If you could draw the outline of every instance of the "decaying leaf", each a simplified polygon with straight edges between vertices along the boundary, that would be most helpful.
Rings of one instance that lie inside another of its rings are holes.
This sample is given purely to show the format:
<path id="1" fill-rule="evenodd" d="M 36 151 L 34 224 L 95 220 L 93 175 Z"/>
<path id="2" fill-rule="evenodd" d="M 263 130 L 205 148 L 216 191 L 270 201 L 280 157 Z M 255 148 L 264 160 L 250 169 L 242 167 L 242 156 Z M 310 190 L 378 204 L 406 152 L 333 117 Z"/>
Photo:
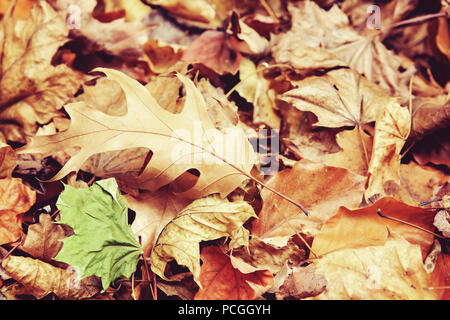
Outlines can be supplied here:
<path id="1" fill-rule="evenodd" d="M 54 117 L 60 115 L 60 109 L 77 91 L 85 75 L 71 69 L 65 65 L 52 66 L 52 59 L 59 47 L 68 41 L 67 35 L 68 31 L 64 17 L 55 12 L 45 1 L 37 1 L 31 12 L 30 17 L 24 20 L 15 19 L 8 14 L 0 21 L 0 51 L 1 55 L 0 66 L 0 117 L 2 121 L 0 125 L 0 130 L 8 140 L 21 142 L 25 142 L 25 135 L 31 135 L 37 132 L 37 124 L 46 124 Z"/>
<path id="2" fill-rule="evenodd" d="M 316 273 L 323 276 L 328 283 L 325 291 L 312 299 L 340 299 L 349 300 L 353 299 L 372 300 L 416 300 L 437 299 L 437 292 L 426 289 L 433 286 L 432 278 L 426 273 L 422 260 L 420 247 L 412 244 L 399 236 L 389 235 L 384 245 L 363 247 L 358 249 L 344 249 L 325 255 L 315 263 Z"/>
<path id="3" fill-rule="evenodd" d="M 287 263 L 296 265 L 306 258 L 306 253 L 304 247 L 297 244 L 297 243 L 294 239 L 290 239 L 287 245 L 281 248 L 274 247 L 260 240 L 256 237 L 252 237 L 248 243 L 248 247 L 244 247 L 232 250 L 231 256 L 234 258 L 238 258 L 250 265 L 259 270 L 267 270 L 276 275 L 283 267 Z"/>
<path id="4" fill-rule="evenodd" d="M 27 235 L 25 241 L 22 246 L 21 249 L 34 257 L 34 258 L 39 259 L 45 262 L 50 262 L 59 252 L 63 245 L 61 241 L 63 239 L 68 235 L 62 226 L 54 223 L 49 214 L 41 214 L 39 217 L 39 223 L 29 226 Z"/>
<path id="5" fill-rule="evenodd" d="M 407 97 L 407 83 L 411 74 L 415 71 L 413 66 L 407 70 L 402 70 L 402 60 L 382 44 L 378 33 L 365 36 L 359 35 L 349 24 L 348 17 L 340 10 L 336 4 L 328 11 L 321 8 L 314 1 L 302 1 L 295 4 L 290 4 L 289 10 L 293 17 L 293 27 L 289 32 L 278 35 L 272 40 L 275 45 L 272 49 L 276 62 L 290 64 L 299 69 L 324 69 L 347 65 L 371 81 L 378 84 L 390 92 L 399 94 Z"/>
<path id="6" fill-rule="evenodd" d="M 69 269 L 61 269 L 39 260 L 25 257 L 15 256 L 10 256 L 2 261 L 2 266 L 8 275 L 25 286 L 27 293 L 31 294 L 40 299 L 53 292 L 61 299 L 83 299 L 91 297 L 101 290 L 100 283 L 95 278 L 91 277 L 80 281 L 77 274 Z"/>
<path id="7" fill-rule="evenodd" d="M 214 196 L 210 196 L 193 202 L 179 213 L 177 217 L 171 220 L 161 232 L 151 253 L 151 267 L 153 271 L 162 278 L 168 280 L 165 275 L 165 271 L 167 263 L 172 260 L 176 260 L 178 264 L 188 267 L 192 273 L 195 281 L 201 286 L 199 282 L 200 270 L 200 256 L 199 243 L 202 241 L 212 240 L 224 237 L 231 237 L 234 231 L 240 228 L 250 218 L 255 216 L 254 210 L 247 202 L 243 201 L 230 202 Z"/>
<path id="8" fill-rule="evenodd" d="M 326 279 L 321 275 L 315 273 L 315 264 L 311 264 L 305 267 L 296 267 L 291 270 L 290 271 L 288 276 L 282 285 L 278 288 L 277 293 L 277 297 L 279 298 L 304 299 L 304 298 L 316 296 L 324 291 L 327 285 Z"/>
<path id="9" fill-rule="evenodd" d="M 7 178 L 11 177 L 12 173 L 15 168 L 17 164 L 17 162 L 15 153 L 11 147 L 0 140 L 0 178 Z"/>
<path id="10" fill-rule="evenodd" d="M 200 271 L 199 280 L 202 286 L 195 296 L 195 300 L 252 300 L 257 298 L 262 292 L 257 293 L 254 288 L 256 286 L 265 288 L 267 291 L 273 284 L 273 276 L 268 270 L 259 270 L 249 273 L 245 273 L 233 267 L 230 258 L 217 247 L 209 246 L 202 249 L 201 258 L 203 262 Z"/>
<path id="11" fill-rule="evenodd" d="M 318 117 L 318 121 L 315 126 L 331 127 L 333 128 L 349 126 L 358 126 L 375 121 L 379 112 L 387 105 L 393 102 L 393 98 L 389 97 L 384 90 L 370 82 L 359 74 L 351 69 L 338 69 L 329 72 L 323 76 L 316 76 L 310 77 L 296 83 L 297 88 L 284 93 L 281 98 L 300 110 L 313 112 Z"/>
<path id="12" fill-rule="evenodd" d="M 20 240 L 22 231 L 22 222 L 23 214 L 30 209 L 36 200 L 36 193 L 28 187 L 22 183 L 22 180 L 18 178 L 7 178 L 5 179 L 0 179 L 0 244 L 8 243 Z"/>
<path id="13" fill-rule="evenodd" d="M 400 152 L 410 132 L 411 116 L 408 109 L 401 107 L 398 103 L 393 103 L 386 106 L 384 110 L 379 115 L 376 121 L 372 155 L 369 165 L 368 171 L 370 175 L 367 189 L 365 193 L 365 198 L 368 199 L 376 194 L 380 194 L 384 195 L 390 193 L 389 188 L 399 188 L 400 180 L 400 161 L 401 159 Z"/>

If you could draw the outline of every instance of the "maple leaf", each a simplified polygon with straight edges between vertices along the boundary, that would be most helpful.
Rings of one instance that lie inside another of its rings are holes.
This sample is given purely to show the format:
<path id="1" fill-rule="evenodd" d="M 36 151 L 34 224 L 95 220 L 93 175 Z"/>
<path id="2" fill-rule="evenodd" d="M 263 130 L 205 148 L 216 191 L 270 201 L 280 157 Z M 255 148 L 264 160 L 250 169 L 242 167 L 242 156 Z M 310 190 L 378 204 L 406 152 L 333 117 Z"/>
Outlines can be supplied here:
<path id="1" fill-rule="evenodd" d="M 207 113 L 204 100 L 192 82 L 181 74 L 177 76 L 185 85 L 187 93 L 183 111 L 178 114 L 173 114 L 161 108 L 145 87 L 118 71 L 100 68 L 95 70 L 104 72 L 109 78 L 118 82 L 126 95 L 128 111 L 124 116 L 114 117 L 90 108 L 82 101 L 64 107 L 71 117 L 71 127 L 66 131 L 55 135 L 34 137 L 19 153 L 36 153 L 51 154 L 58 150 L 63 150 L 73 147 L 81 148 L 51 180 L 58 180 L 72 171 L 77 171 L 88 158 L 96 153 L 140 147 L 149 148 L 153 153 L 149 163 L 140 176 L 136 177 L 134 185 L 144 189 L 154 191 L 169 183 L 190 169 L 198 169 L 200 176 L 194 187 L 182 194 L 194 198 L 218 192 L 226 196 L 248 178 L 255 159 L 253 149 L 241 129 L 233 128 L 224 133 L 216 130 Z"/>
<path id="2" fill-rule="evenodd" d="M 122 197 L 114 179 L 112 178 L 95 182 L 89 189 L 76 189 L 70 186 L 66 185 L 56 204 L 62 217 L 57 223 L 69 225 L 73 228 L 75 234 L 62 240 L 63 246 L 55 260 L 67 263 L 72 266 L 78 268 L 79 275 L 82 279 L 92 275 L 96 275 L 102 278 L 102 284 L 105 291 L 109 286 L 110 282 L 122 275 L 129 277 L 135 271 L 138 260 L 143 251 L 128 225 L 128 210 L 126 200 Z"/>
<path id="3" fill-rule="evenodd" d="M 23 181 L 18 178 L 7 178 L 5 179 L 0 179 L 0 244 L 3 244 L 19 240 L 22 232 L 22 224 L 23 214 L 29 210 L 36 200 L 36 192 L 32 190 L 21 182 Z"/>
<path id="4" fill-rule="evenodd" d="M 292 29 L 286 33 L 278 35 L 272 40 L 274 44 L 272 52 L 277 63 L 287 63 L 301 69 L 324 69 L 342 66 L 348 66 L 359 73 L 364 74 L 367 79 L 378 84 L 391 93 L 407 96 L 408 90 L 407 84 L 410 75 L 416 70 L 413 66 L 403 72 L 399 71 L 402 66 L 402 60 L 380 42 L 379 35 L 360 36 L 349 24 L 348 17 L 335 5 L 327 12 L 312 1 L 303 1 L 296 4 L 290 4 L 288 8 L 293 18 Z"/>
<path id="5" fill-rule="evenodd" d="M 281 120 L 275 111 L 277 109 L 275 101 L 275 91 L 270 88 L 270 82 L 263 77 L 258 76 L 257 68 L 253 62 L 249 59 L 246 58 L 241 61 L 239 72 L 241 83 L 237 86 L 236 91 L 249 102 L 253 104 L 253 122 L 256 124 L 265 124 L 274 129 L 280 129 L 280 124 Z"/>
<path id="6" fill-rule="evenodd" d="M 201 267 L 199 279 L 202 286 L 195 296 L 195 300 L 252 300 L 257 298 L 262 292 L 257 293 L 253 287 L 258 286 L 268 289 L 273 285 L 273 275 L 267 270 L 258 270 L 245 273 L 234 267 L 229 256 L 223 253 L 219 247 L 209 246 L 202 249 L 201 258 L 203 262 Z"/>
<path id="7" fill-rule="evenodd" d="M 0 116 L 2 123 L 0 129 L 8 140 L 21 142 L 25 142 L 24 135 L 32 135 L 36 133 L 37 125 L 48 123 L 54 117 L 60 115 L 59 109 L 76 93 L 84 77 L 81 73 L 75 71 L 64 65 L 52 66 L 52 59 L 59 47 L 67 41 L 68 30 L 64 18 L 53 10 L 45 1 L 38 1 L 32 9 L 30 17 L 25 20 L 17 20 L 7 13 L 0 23 Z"/>
<path id="8" fill-rule="evenodd" d="M 388 104 L 392 104 L 395 100 L 386 94 L 387 92 L 372 83 L 353 70 L 349 69 L 339 69 L 330 71 L 323 76 L 313 76 L 295 83 L 297 87 L 282 94 L 280 98 L 289 103 L 300 110 L 313 112 L 317 117 L 319 121 L 313 125 L 334 128 L 349 126 L 358 126 L 375 121 L 379 112 Z"/>
<path id="9" fill-rule="evenodd" d="M 373 138 L 364 131 L 363 131 L 358 128 L 354 128 L 353 130 L 345 130 L 337 134 L 336 137 L 337 144 L 343 149 L 337 153 L 327 154 L 325 157 L 325 163 L 330 166 L 342 167 L 362 176 L 367 176 L 369 163 L 372 152 Z"/>
<path id="10" fill-rule="evenodd" d="M 162 278 L 168 280 L 164 274 L 167 263 L 172 260 L 176 260 L 179 265 L 183 265 L 189 268 L 193 275 L 194 280 L 201 286 L 199 282 L 200 266 L 200 260 L 199 243 L 202 241 L 212 240 L 224 237 L 231 237 L 234 231 L 242 227 L 245 222 L 250 218 L 256 216 L 252 207 L 246 202 L 241 200 L 239 201 L 231 202 L 214 196 L 210 196 L 193 202 L 181 211 L 176 218 L 169 222 L 161 232 L 151 253 L 151 267 L 153 271 Z"/>
<path id="11" fill-rule="evenodd" d="M 383 245 L 362 247 L 358 249 L 343 249 L 326 255 L 314 263 L 316 268 L 316 274 L 324 276 L 328 283 L 325 291 L 312 299 L 320 300 L 325 299 L 358 299 L 373 300 L 377 299 L 386 300 L 413 300 L 436 299 L 438 295 L 435 290 L 426 290 L 425 288 L 435 286 L 432 278 L 426 272 L 422 260 L 421 250 L 419 246 L 411 244 L 400 236 L 391 233 Z"/>
<path id="12" fill-rule="evenodd" d="M 337 210 L 336 214 L 325 223 L 320 231 L 315 237 L 312 244 L 312 249 L 316 254 L 320 255 L 343 249 L 383 245 L 388 237 L 388 229 L 400 235 L 413 244 L 419 245 L 424 256 L 427 254 L 433 241 L 433 235 L 413 227 L 409 225 L 381 217 L 376 213 L 379 208 L 383 215 L 412 224 L 429 231 L 433 232 L 433 220 L 435 213 L 426 209 L 407 205 L 390 197 L 386 197 L 379 200 L 371 206 L 359 209 L 352 210 L 345 207 L 341 207 Z"/>
<path id="13" fill-rule="evenodd" d="M 410 132 L 411 116 L 407 108 L 403 108 L 397 103 L 392 103 L 385 106 L 384 110 L 379 114 L 375 126 L 374 140 L 372 150 L 372 155 L 368 169 L 369 177 L 368 186 L 365 193 L 366 200 L 376 194 L 386 195 L 388 188 L 397 188 L 400 183 L 400 161 L 401 159 L 400 152 Z M 392 182 L 397 185 L 392 187 Z"/>
<path id="14" fill-rule="evenodd" d="M 292 168 L 281 171 L 269 180 L 268 185 L 278 189 L 284 194 L 294 199 L 301 198 L 311 212 L 310 216 L 306 217 L 302 215 L 291 205 L 274 197 L 268 190 L 263 189 L 261 193 L 263 201 L 263 206 L 257 220 L 253 223 L 251 233 L 264 242 L 280 247 L 285 246 L 289 238 L 297 233 L 301 233 L 314 235 L 319 231 L 323 223 L 334 214 L 339 205 L 346 203 L 350 206 L 357 206 L 361 202 L 364 189 L 364 178 L 341 168 L 331 167 L 313 163 L 298 162 Z"/>

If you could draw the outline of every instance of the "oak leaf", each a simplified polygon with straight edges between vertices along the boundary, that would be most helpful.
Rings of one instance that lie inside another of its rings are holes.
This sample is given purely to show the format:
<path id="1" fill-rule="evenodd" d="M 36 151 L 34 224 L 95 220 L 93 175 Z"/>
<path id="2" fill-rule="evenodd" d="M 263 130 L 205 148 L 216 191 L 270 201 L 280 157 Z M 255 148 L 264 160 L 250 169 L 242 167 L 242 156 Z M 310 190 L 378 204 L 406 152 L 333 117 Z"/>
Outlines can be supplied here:
<path id="1" fill-rule="evenodd" d="M 3 244 L 19 240 L 22 232 L 22 222 L 23 214 L 29 210 L 36 200 L 36 193 L 28 187 L 22 183 L 22 180 L 18 178 L 7 178 L 5 179 L 0 179 L 0 244 Z"/>
<path id="2" fill-rule="evenodd" d="M 151 267 L 154 273 L 166 280 L 165 271 L 167 263 L 175 259 L 179 265 L 186 266 L 192 272 L 194 280 L 201 286 L 199 282 L 200 270 L 200 254 L 199 245 L 201 241 L 213 240 L 223 237 L 231 237 L 234 231 L 242 227 L 247 220 L 252 217 L 256 217 L 253 209 L 247 202 L 243 201 L 230 202 L 215 196 L 211 196 L 193 202 L 181 211 L 175 218 L 171 220 L 161 232 L 151 253 Z"/>
<path id="3" fill-rule="evenodd" d="M 161 108 L 145 87 L 118 71 L 100 68 L 110 79 L 118 82 L 126 95 L 128 110 L 126 115 L 118 117 L 110 116 L 91 108 L 81 101 L 64 107 L 71 117 L 71 126 L 67 131 L 50 136 L 34 137 L 29 144 L 18 152 L 23 153 L 42 153 L 48 155 L 60 150 L 76 147 L 80 149 L 51 180 L 59 180 L 72 171 L 78 171 L 86 160 L 96 153 L 140 147 L 152 150 L 152 157 L 140 176 L 135 178 L 134 187 L 155 191 L 161 187 L 168 184 L 190 169 L 197 169 L 200 173 L 197 183 L 189 190 L 182 194 L 195 198 L 218 192 L 224 197 L 231 192 L 250 176 L 250 172 L 254 162 L 254 152 L 243 131 L 237 128 L 232 128 L 223 133 L 217 130 L 208 116 L 203 98 L 191 81 L 182 75 L 177 75 L 185 86 L 187 94 L 183 111 L 178 114 L 173 114 Z"/>
<path id="4" fill-rule="evenodd" d="M 233 267 L 231 259 L 217 247 L 211 246 L 203 248 L 201 255 L 203 263 L 201 267 L 199 279 L 201 284 L 201 287 L 195 296 L 195 300 L 252 300 L 257 298 L 261 293 L 254 289 L 256 286 L 268 289 L 273 285 L 273 276 L 268 270 L 257 270 L 249 273 L 245 273 Z"/>

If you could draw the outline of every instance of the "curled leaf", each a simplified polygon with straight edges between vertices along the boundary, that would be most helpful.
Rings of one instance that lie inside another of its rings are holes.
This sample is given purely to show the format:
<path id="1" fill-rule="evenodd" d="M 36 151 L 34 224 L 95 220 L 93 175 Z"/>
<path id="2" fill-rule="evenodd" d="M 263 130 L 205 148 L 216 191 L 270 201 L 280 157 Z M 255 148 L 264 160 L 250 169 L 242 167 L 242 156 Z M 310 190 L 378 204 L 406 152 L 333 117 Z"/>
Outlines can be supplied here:
<path id="1" fill-rule="evenodd" d="M 164 274 L 167 263 L 172 260 L 176 260 L 179 265 L 183 265 L 189 268 L 193 275 L 195 281 L 200 285 L 199 279 L 200 273 L 200 260 L 199 243 L 202 241 L 212 240 L 224 237 L 231 237 L 236 230 L 242 227 L 247 220 L 252 217 L 256 217 L 252 207 L 244 201 L 231 202 L 213 196 L 196 200 L 180 212 L 176 218 L 169 222 L 162 232 L 161 232 L 151 253 L 151 267 L 153 271 L 162 278 L 168 280 Z"/>

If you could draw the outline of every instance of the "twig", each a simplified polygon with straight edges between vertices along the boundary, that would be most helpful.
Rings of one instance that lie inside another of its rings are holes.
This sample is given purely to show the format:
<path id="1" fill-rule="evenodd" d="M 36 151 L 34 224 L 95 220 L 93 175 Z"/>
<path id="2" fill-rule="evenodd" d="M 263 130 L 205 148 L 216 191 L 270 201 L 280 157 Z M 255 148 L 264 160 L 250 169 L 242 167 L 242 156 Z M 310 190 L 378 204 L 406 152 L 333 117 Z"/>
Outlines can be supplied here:
<path id="1" fill-rule="evenodd" d="M 387 216 L 381 213 L 381 209 L 377 209 L 377 213 L 380 217 L 395 221 L 413 227 L 422 231 L 433 235 L 441 239 L 445 240 L 449 240 L 449 238 L 444 237 L 431 231 L 425 229 L 421 227 L 405 221 L 392 217 Z"/>

